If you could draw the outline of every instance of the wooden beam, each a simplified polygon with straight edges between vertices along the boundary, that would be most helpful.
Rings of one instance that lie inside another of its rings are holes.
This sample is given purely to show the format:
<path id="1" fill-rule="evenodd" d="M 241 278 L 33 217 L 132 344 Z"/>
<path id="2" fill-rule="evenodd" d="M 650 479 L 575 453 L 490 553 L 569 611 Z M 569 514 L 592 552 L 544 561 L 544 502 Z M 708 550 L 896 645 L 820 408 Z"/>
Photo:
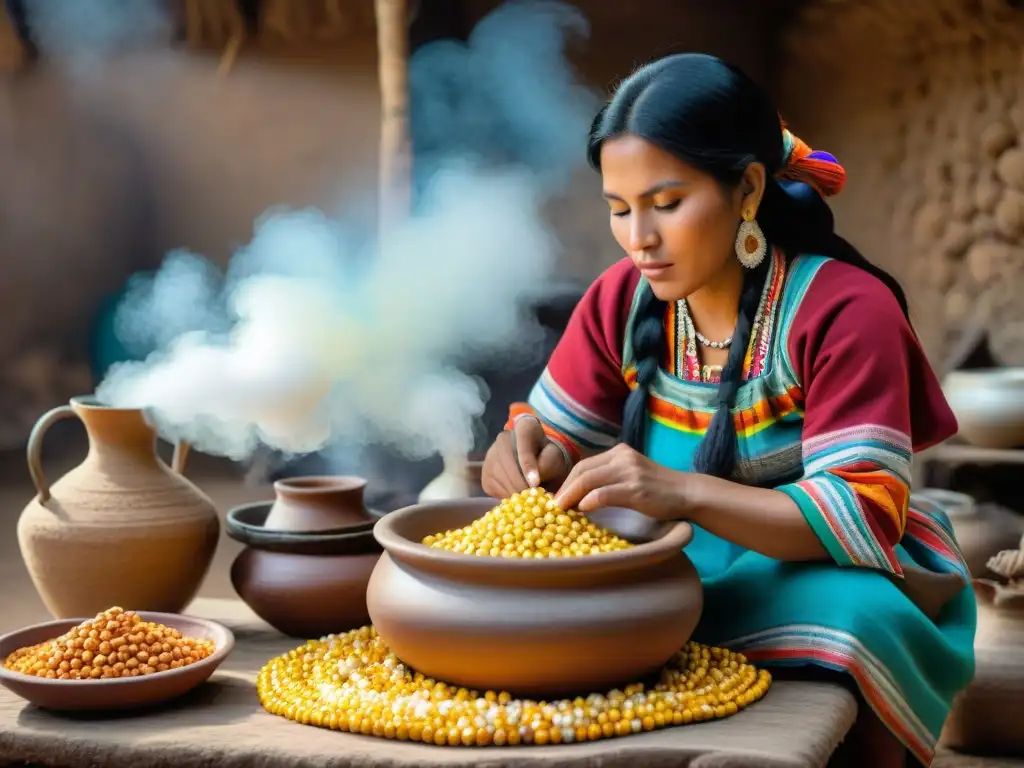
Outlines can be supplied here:
<path id="1" fill-rule="evenodd" d="M 379 205 L 378 228 L 379 238 L 383 241 L 396 225 L 408 216 L 411 208 L 411 150 L 408 120 L 409 0 L 375 0 L 378 47 L 378 65 L 381 102 L 381 127 L 379 165 Z"/>
<path id="2" fill-rule="evenodd" d="M 38 50 L 29 27 L 24 0 L 4 0 L 0 9 L 0 71 L 17 71 L 37 58 Z"/>

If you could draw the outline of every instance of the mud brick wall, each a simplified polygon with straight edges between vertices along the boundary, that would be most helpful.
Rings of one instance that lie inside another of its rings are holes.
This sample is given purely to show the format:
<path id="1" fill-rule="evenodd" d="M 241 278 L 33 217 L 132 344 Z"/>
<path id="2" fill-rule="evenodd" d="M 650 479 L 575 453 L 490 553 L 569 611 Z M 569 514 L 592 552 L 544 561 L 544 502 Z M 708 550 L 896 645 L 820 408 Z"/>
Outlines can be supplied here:
<path id="1" fill-rule="evenodd" d="M 794 130 L 814 145 L 834 152 L 849 170 L 849 186 L 835 203 L 840 230 L 872 259 L 898 274 L 910 294 L 918 329 L 931 355 L 940 357 L 949 350 L 979 306 L 989 307 L 989 343 L 999 363 L 1024 366 L 1024 11 L 1003 0 L 815 0 L 799 13 L 781 39 L 782 72 L 779 87 L 781 102 Z"/>

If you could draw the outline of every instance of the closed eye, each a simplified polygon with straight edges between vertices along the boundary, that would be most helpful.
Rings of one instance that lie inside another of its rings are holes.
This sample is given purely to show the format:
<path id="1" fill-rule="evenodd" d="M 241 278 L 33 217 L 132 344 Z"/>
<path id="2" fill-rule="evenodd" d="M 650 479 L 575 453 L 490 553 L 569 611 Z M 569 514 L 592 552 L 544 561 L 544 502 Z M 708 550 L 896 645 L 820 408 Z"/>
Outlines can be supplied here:
<path id="1" fill-rule="evenodd" d="M 660 212 L 667 212 L 675 210 L 680 204 L 681 200 L 677 199 L 669 203 L 662 205 L 654 205 L 654 209 Z M 611 215 L 617 217 L 621 218 L 629 215 L 630 211 L 629 209 L 618 211 L 610 211 Z"/>

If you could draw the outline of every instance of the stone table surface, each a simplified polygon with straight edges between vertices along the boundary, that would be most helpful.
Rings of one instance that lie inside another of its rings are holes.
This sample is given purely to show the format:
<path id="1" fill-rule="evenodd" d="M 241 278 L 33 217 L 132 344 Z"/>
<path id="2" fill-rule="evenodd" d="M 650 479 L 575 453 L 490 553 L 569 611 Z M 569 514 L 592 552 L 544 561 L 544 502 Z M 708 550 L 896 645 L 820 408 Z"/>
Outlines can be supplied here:
<path id="1" fill-rule="evenodd" d="M 822 768 L 852 724 L 856 714 L 855 698 L 839 685 L 817 682 L 777 681 L 762 701 L 729 719 L 593 743 L 561 746 L 476 749 L 444 748 L 364 737 L 296 724 L 264 712 L 257 701 L 254 682 L 257 671 L 268 659 L 302 644 L 271 629 L 238 600 L 198 599 L 187 613 L 221 621 L 236 633 L 237 647 L 209 682 L 176 703 L 151 712 L 115 717 L 57 715 L 31 707 L 5 689 L 0 689 L 0 764 L 25 762 L 62 768 L 205 768 L 212 765 L 221 768 L 305 768 L 309 766 L 430 768 L 434 766 L 591 766 L 607 768 Z"/>

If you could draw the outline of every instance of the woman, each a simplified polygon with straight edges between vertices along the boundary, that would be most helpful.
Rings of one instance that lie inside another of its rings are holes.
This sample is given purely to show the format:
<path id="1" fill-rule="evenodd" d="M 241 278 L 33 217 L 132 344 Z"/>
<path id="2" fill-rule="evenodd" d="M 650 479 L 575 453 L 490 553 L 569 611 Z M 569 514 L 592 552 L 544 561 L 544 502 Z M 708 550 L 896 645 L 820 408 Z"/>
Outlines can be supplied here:
<path id="1" fill-rule="evenodd" d="M 833 218 L 823 198 L 841 190 L 846 174 L 831 155 L 812 151 L 784 128 L 769 98 L 741 72 L 714 57 L 688 54 L 665 58 L 641 69 L 624 82 L 594 121 L 589 141 L 589 161 L 601 173 L 613 235 L 629 256 L 610 268 L 586 292 L 527 404 L 515 405 L 507 429 L 487 452 L 483 488 L 500 498 L 530 486 L 557 488 L 559 505 L 590 511 L 609 504 L 633 508 L 655 518 L 691 520 L 696 531 L 686 550 L 706 585 L 705 611 L 695 638 L 743 652 L 765 666 L 815 666 L 846 673 L 865 701 L 853 736 L 861 751 L 856 765 L 903 766 L 908 754 L 927 766 L 953 697 L 972 678 L 975 605 L 962 558 L 944 514 L 909 501 L 911 454 L 954 435 L 957 425 L 908 320 L 906 299 L 897 282 L 833 233 Z"/>

